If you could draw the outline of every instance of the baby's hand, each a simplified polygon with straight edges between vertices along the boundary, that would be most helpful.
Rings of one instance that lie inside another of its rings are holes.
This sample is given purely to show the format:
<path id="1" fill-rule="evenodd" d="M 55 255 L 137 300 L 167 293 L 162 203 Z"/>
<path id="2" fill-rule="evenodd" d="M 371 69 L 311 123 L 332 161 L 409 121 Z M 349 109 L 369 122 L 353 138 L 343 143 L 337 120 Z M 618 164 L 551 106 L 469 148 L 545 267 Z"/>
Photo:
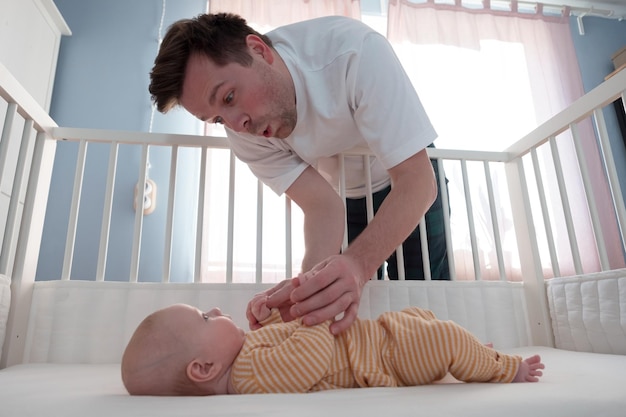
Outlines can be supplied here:
<path id="1" fill-rule="evenodd" d="M 256 294 L 250 302 L 250 311 L 255 318 L 258 323 L 259 323 L 268 318 L 271 314 L 271 310 L 267 306 L 267 301 L 268 297 L 265 293 Z"/>

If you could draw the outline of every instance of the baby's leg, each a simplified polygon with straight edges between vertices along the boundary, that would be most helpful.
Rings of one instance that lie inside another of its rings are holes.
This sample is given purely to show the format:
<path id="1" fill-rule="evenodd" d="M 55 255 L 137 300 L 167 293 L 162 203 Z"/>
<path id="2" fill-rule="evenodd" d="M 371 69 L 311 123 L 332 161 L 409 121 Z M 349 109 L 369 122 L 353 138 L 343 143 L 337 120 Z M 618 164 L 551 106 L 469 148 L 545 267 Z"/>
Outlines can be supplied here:
<path id="1" fill-rule="evenodd" d="M 541 369 L 544 369 L 544 365 L 541 361 L 540 355 L 535 355 L 525 359 L 520 363 L 517 374 L 512 382 L 537 382 L 542 374 Z"/>

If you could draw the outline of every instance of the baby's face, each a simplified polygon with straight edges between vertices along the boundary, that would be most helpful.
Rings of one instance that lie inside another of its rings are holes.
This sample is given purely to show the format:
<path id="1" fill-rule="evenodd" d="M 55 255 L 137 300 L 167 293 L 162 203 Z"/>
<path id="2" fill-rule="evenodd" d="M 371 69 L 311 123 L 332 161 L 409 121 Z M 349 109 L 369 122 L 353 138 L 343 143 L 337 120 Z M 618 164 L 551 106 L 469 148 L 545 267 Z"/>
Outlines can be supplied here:
<path id="1" fill-rule="evenodd" d="M 226 362 L 231 362 L 238 354 L 243 344 L 245 337 L 245 331 L 237 326 L 228 315 L 224 315 L 219 308 L 214 308 L 205 312 L 197 308 L 186 305 L 177 305 L 175 315 L 182 315 L 177 321 L 178 325 L 184 327 L 185 334 L 189 335 L 212 356 L 217 356 Z"/>

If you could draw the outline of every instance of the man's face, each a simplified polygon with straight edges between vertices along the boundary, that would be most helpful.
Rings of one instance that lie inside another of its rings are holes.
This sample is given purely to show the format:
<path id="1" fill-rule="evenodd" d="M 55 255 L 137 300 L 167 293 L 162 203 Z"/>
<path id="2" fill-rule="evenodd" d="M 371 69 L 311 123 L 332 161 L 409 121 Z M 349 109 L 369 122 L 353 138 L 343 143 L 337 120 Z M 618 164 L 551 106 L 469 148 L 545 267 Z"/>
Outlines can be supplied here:
<path id="1" fill-rule="evenodd" d="M 254 59 L 251 67 L 245 67 L 237 63 L 231 63 L 221 67 L 212 62 L 207 56 L 198 53 L 191 55 L 188 61 L 180 100 L 180 104 L 189 112 L 202 121 L 223 124 L 232 131 L 267 137 L 285 138 L 290 135 L 294 128 L 297 120 L 293 84 L 287 72 L 280 72 L 275 64 L 279 61 L 277 54 L 252 34 L 249 38 L 249 51 Z"/>

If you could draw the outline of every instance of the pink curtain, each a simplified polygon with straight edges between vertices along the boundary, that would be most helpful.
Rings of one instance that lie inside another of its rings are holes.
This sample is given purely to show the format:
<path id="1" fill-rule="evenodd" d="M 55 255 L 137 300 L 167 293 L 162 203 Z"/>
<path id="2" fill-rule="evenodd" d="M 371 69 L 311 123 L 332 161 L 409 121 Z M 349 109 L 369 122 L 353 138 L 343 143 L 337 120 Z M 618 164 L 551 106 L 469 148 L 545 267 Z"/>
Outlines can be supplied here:
<path id="1" fill-rule="evenodd" d="M 210 13 L 223 12 L 229 12 L 237 14 L 243 17 L 253 26 L 274 28 L 296 22 L 329 15 L 341 15 L 360 19 L 360 0 L 209 0 L 209 9 Z"/>
<path id="2" fill-rule="evenodd" d="M 540 3 L 535 12 L 519 11 L 514 0 L 509 11 L 490 10 L 489 0 L 485 1 L 483 8 L 466 8 L 457 0 L 454 5 L 436 3 L 432 0 L 421 3 L 413 3 L 407 0 L 390 0 L 388 15 L 388 39 L 395 45 L 448 45 L 474 50 L 480 49 L 486 40 L 512 43 L 523 47 L 536 126 L 566 107 L 584 94 L 581 78 L 569 27 L 569 10 L 565 9 L 562 16 L 548 16 L 543 14 L 543 8 Z M 559 137 L 557 143 L 564 169 L 568 192 L 573 201 L 572 207 L 579 248 L 585 272 L 600 270 L 599 261 L 595 249 L 593 233 L 573 146 L 569 138 Z M 544 146 L 539 153 L 548 193 L 555 200 L 549 202 L 559 260 L 560 276 L 575 273 L 564 223 L 559 212 L 560 203 L 553 173 L 547 168 L 552 165 L 548 147 Z M 591 123 L 585 121 L 579 127 L 593 181 L 596 201 L 607 201 L 608 188 L 601 170 L 601 163 Z M 609 257 L 623 264 L 614 217 L 609 207 L 599 207 L 608 211 L 601 216 L 609 250 Z M 464 250 L 455 251 L 457 270 L 460 279 L 473 275 L 472 262 Z M 504 235 L 511 232 L 510 220 L 504 206 L 499 214 Z M 519 275 L 518 260 L 508 261 L 506 267 L 509 277 Z M 479 224 L 489 224 L 489 212 L 478 212 Z M 462 78 L 465 70 L 463 62 L 458 62 L 458 67 L 450 71 Z M 483 126 L 492 123 L 489 110 L 485 108 Z M 412 56 L 420 65 L 437 65 L 437 62 L 420 62 L 420 56 Z M 434 109 L 426 106 L 429 113 L 446 112 L 445 108 Z M 552 271 L 547 256 L 544 262 L 548 275 Z M 496 277 L 481 265 L 487 279 Z M 455 115 L 451 113 L 446 123 L 454 123 Z M 536 226 L 541 236 L 543 225 L 540 221 Z M 472 107 L 472 97 L 464 105 Z M 485 201 L 484 193 L 475 199 Z M 486 248 L 484 253 L 493 252 L 493 248 Z M 462 100 L 468 97 L 454 97 L 453 100 Z M 451 177 L 451 183 L 462 179 Z M 455 175 L 452 168 L 447 174 Z M 496 103 L 501 107 L 507 103 Z M 538 210 L 534 216 L 537 222 Z"/>

